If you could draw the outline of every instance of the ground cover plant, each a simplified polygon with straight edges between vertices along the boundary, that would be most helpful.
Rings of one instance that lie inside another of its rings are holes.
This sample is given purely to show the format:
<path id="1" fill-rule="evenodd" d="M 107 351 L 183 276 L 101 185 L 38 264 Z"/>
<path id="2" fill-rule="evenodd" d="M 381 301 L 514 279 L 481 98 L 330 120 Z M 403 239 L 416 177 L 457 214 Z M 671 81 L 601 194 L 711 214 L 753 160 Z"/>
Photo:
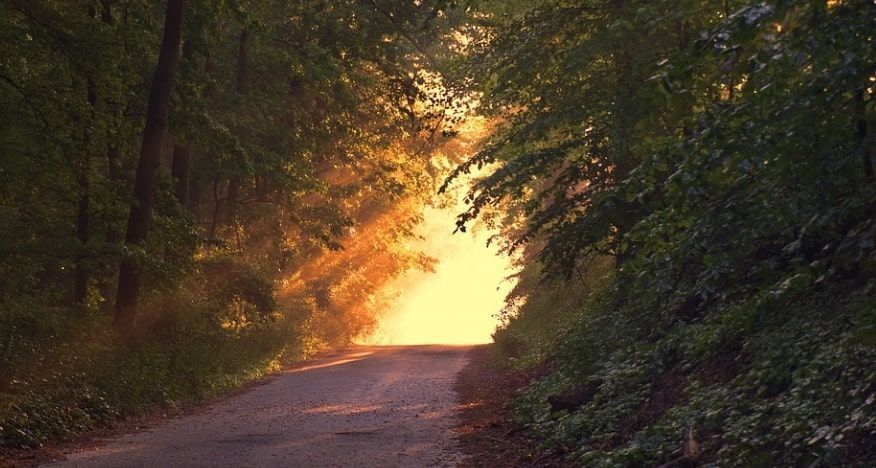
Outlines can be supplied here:
<path id="1" fill-rule="evenodd" d="M 459 227 L 478 217 L 502 218 L 506 248 L 523 253 L 521 279 L 495 340 L 507 363 L 525 368 L 548 365 L 552 372 L 523 389 L 515 404 L 519 421 L 568 462 L 590 466 L 688 465 L 815 466 L 872 464 L 876 397 L 874 267 L 873 95 L 874 91 L 873 4 L 859 1 L 782 1 L 588 2 L 546 1 L 484 6 L 495 14 L 459 70 L 483 95 L 483 111 L 501 122 L 484 149 L 458 171 L 485 166 L 495 168 L 470 192 L 471 209 L 459 217 Z"/>

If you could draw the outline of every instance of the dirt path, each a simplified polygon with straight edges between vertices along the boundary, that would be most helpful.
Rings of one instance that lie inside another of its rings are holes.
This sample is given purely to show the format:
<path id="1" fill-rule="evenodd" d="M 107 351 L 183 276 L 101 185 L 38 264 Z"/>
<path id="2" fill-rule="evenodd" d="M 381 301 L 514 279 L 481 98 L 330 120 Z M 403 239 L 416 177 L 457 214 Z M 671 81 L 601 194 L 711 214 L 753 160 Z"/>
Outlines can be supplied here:
<path id="1" fill-rule="evenodd" d="M 120 436 L 93 450 L 67 454 L 68 461 L 52 466 L 110 467 L 122 466 L 454 466 L 461 459 L 452 430 L 456 423 L 457 397 L 453 389 L 455 377 L 466 361 L 467 347 L 429 346 L 358 348 L 317 361 L 307 367 L 288 371 L 243 394 L 222 402 L 198 414 L 171 420 L 139 433 Z"/>

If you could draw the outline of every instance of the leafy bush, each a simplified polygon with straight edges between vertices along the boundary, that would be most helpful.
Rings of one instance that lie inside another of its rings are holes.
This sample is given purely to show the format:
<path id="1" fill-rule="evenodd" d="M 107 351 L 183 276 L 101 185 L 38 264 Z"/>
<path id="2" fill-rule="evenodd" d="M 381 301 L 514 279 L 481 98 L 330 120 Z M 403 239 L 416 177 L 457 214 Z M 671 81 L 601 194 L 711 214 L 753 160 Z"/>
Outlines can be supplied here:
<path id="1" fill-rule="evenodd" d="M 865 1 L 700 1 L 668 2 L 529 2 L 509 11 L 484 9 L 494 23 L 478 42 L 461 73 L 483 93 L 484 112 L 498 117 L 497 131 L 482 150 L 456 171 L 487 166 L 491 169 L 468 193 L 469 209 L 458 219 L 461 227 L 487 210 L 503 210 L 508 249 L 524 247 L 524 278 L 535 277 L 517 296 L 523 304 L 496 338 L 511 362 L 548 362 L 553 373 L 527 387 L 517 402 L 517 415 L 548 446 L 585 465 L 634 466 L 658 464 L 675 459 L 721 465 L 772 466 L 873 464 L 875 379 L 874 290 L 876 267 L 876 185 L 873 173 L 874 83 L 873 4 Z M 597 284 L 594 295 L 580 294 L 579 273 L 603 255 L 615 259 L 609 282 Z"/>
<path id="2" fill-rule="evenodd" d="M 696 324 L 677 323 L 657 338 L 641 340 L 637 324 L 623 319 L 604 304 L 591 304 L 577 311 L 583 319 L 574 330 L 557 340 L 549 355 L 554 372 L 526 388 L 516 402 L 516 416 L 544 441 L 545 447 L 566 451 L 569 457 L 585 465 L 600 464 L 623 466 L 634 464 L 658 464 L 680 456 L 689 432 L 701 449 L 701 460 L 720 465 L 750 464 L 771 465 L 828 465 L 873 462 L 875 455 L 865 441 L 876 435 L 876 349 L 863 332 L 875 312 L 872 286 L 856 291 L 822 291 L 814 296 L 809 290 L 765 307 L 756 297 L 730 306 L 710 308 Z M 557 395 L 574 395 L 593 383 L 594 392 L 571 408 L 557 410 L 548 402 Z M 537 313 L 531 308 L 545 304 L 546 300 L 529 301 L 519 312 L 520 316 Z M 555 295 L 563 291 L 557 287 L 533 293 Z M 502 332 L 511 333 L 518 325 L 513 318 Z M 537 346 L 530 352 L 541 353 Z"/>
<path id="3" fill-rule="evenodd" d="M 157 296 L 144 308 L 142 333 L 120 341 L 105 318 L 97 314 L 76 317 L 66 309 L 54 314 L 0 314 L 4 321 L 3 340 L 16 343 L 17 354 L 6 356 L 4 383 L 0 389 L 0 445 L 33 446 L 47 439 L 65 439 L 118 417 L 139 414 L 158 406 L 173 409 L 226 392 L 276 369 L 283 358 L 297 358 L 310 351 L 304 346 L 302 331 L 290 326 L 298 317 L 284 318 L 293 312 L 279 309 L 273 299 L 272 285 L 244 266 L 224 262 L 211 262 L 181 288 Z M 226 273 L 217 278 L 216 265 L 223 265 Z"/>

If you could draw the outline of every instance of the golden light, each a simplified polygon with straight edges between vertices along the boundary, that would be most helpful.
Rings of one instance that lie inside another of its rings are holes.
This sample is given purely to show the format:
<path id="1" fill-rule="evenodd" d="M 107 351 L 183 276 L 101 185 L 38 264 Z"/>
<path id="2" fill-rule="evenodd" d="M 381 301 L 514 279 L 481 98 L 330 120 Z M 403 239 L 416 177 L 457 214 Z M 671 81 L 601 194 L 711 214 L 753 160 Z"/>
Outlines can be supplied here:
<path id="1" fill-rule="evenodd" d="M 388 345 L 444 344 L 459 345 L 489 343 L 499 322 L 498 314 L 503 308 L 505 298 L 514 286 L 512 260 L 495 246 L 487 247 L 487 239 L 496 233 L 481 224 L 470 225 L 467 233 L 454 233 L 456 216 L 467 209 L 464 197 L 473 180 L 487 172 L 486 168 L 476 173 L 458 178 L 441 206 L 427 207 L 422 211 L 423 219 L 415 231 L 419 238 L 412 247 L 435 259 L 436 264 L 433 272 L 411 270 L 384 287 L 384 296 L 394 297 L 391 307 L 379 316 L 377 330 L 363 342 L 367 344 Z M 484 117 L 468 116 L 462 124 L 456 127 L 458 136 L 445 142 L 432 160 L 437 170 L 449 174 L 457 162 L 465 159 L 475 152 L 484 138 L 492 131 L 492 126 Z"/>
<path id="2" fill-rule="evenodd" d="M 456 214 L 462 211 L 461 203 L 447 208 L 426 208 L 419 233 L 423 238 L 419 245 L 425 253 L 436 258 L 438 262 L 433 273 L 415 271 L 409 273 L 390 285 L 398 294 L 396 305 L 380 321 L 377 332 L 366 342 L 373 344 L 389 345 L 442 344 L 477 344 L 490 342 L 492 334 L 498 323 L 497 315 L 504 305 L 504 299 L 514 284 L 508 277 L 513 273 L 510 258 L 498 252 L 498 248 L 485 246 L 490 233 L 483 227 L 472 232 L 452 234 Z"/>

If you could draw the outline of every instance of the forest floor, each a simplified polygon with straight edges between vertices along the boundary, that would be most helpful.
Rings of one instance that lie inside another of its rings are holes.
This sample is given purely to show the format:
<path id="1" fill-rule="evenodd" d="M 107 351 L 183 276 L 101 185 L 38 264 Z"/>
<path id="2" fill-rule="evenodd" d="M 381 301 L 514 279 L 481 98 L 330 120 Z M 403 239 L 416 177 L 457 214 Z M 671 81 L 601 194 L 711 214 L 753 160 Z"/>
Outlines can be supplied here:
<path id="1" fill-rule="evenodd" d="M 460 423 L 456 430 L 466 457 L 460 465 L 466 467 L 498 467 L 563 466 L 562 460 L 555 454 L 538 451 L 537 442 L 527 437 L 523 427 L 515 422 L 510 405 L 518 390 L 546 371 L 540 368 L 525 372 L 504 368 L 494 360 L 492 345 L 472 347 L 467 364 L 458 375 L 456 387 L 461 402 Z"/>
<path id="2" fill-rule="evenodd" d="M 10 466 L 31 466 L 55 462 L 55 466 L 107 467 L 116 466 L 290 466 L 561 466 L 558 457 L 538 451 L 536 442 L 526 437 L 526 432 L 515 422 L 509 405 L 518 390 L 537 376 L 540 371 L 520 372 L 497 365 L 490 345 L 471 347 L 432 346 L 360 347 L 323 355 L 316 359 L 300 363 L 207 405 L 198 405 L 168 417 L 163 411 L 123 421 L 92 432 L 77 442 L 47 445 L 36 450 L 7 453 Z"/>
<path id="3" fill-rule="evenodd" d="M 432 346 L 408 346 L 404 347 L 360 347 L 324 356 L 301 367 L 286 370 L 228 398 L 178 417 L 155 422 L 138 431 L 125 434 L 131 428 L 117 427 L 116 436 L 105 435 L 64 453 L 56 466 L 102 467 L 123 466 L 457 466 L 463 457 L 453 429 L 458 423 L 459 402 L 454 387 L 457 375 L 466 363 L 470 347 Z M 45 462 L 34 458 L 33 463 Z"/>

